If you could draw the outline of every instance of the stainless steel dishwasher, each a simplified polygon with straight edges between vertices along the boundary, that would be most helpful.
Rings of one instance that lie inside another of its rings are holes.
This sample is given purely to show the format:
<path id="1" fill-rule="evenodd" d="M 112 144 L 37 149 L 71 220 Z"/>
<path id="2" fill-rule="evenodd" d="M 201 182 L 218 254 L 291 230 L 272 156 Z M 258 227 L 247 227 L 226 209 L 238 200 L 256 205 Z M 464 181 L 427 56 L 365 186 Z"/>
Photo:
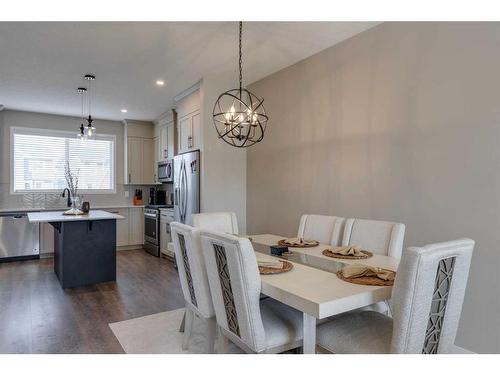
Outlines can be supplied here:
<path id="1" fill-rule="evenodd" d="M 12 212 L 10 213 L 0 213 L 0 262 L 35 258 L 39 258 L 39 224 L 33 224 L 28 222 L 27 212 Z"/>

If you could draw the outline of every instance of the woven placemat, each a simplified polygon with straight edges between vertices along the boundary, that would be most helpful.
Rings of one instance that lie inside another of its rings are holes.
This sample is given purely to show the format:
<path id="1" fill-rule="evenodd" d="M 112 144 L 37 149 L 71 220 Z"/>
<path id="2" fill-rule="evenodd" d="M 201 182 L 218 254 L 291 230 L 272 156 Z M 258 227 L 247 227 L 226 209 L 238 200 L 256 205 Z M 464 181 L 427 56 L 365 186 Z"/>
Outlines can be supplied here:
<path id="1" fill-rule="evenodd" d="M 283 263 L 283 267 L 280 269 L 270 267 L 258 266 L 260 274 L 266 275 L 271 274 L 278 274 L 290 271 L 292 268 L 293 270 L 293 264 L 287 261 L 279 260 Z"/>
<path id="2" fill-rule="evenodd" d="M 361 252 L 365 254 L 364 256 L 353 256 L 337 254 L 330 250 L 330 249 L 326 249 L 322 251 L 322 254 L 328 257 L 340 259 L 354 259 L 352 260 L 361 259 L 365 259 L 369 258 L 373 256 L 373 253 L 369 251 L 365 250 L 361 250 Z"/>
<path id="3" fill-rule="evenodd" d="M 285 239 L 278 241 L 278 245 L 283 246 L 289 247 L 302 248 L 315 247 L 319 245 L 319 242 L 315 240 L 308 240 L 306 241 L 311 241 L 312 243 L 301 245 L 296 245 L 298 244 L 293 245 L 286 242 L 286 239 Z"/>
<path id="4" fill-rule="evenodd" d="M 393 286 L 394 282 L 394 280 L 383 280 L 375 276 L 365 276 L 354 278 L 346 278 L 342 275 L 342 271 L 338 271 L 336 274 L 338 278 L 344 281 L 351 283 L 360 285 L 377 286 Z M 395 274 L 394 270 L 389 272 L 394 272 Z"/>

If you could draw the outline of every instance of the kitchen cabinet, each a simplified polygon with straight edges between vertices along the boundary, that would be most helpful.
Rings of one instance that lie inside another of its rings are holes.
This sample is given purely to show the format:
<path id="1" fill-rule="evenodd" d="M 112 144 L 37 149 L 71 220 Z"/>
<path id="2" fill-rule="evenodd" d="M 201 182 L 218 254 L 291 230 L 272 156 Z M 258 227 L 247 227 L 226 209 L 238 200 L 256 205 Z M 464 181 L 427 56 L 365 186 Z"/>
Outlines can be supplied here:
<path id="1" fill-rule="evenodd" d="M 155 178 L 156 168 L 155 135 L 156 137 L 153 123 L 133 120 L 124 120 L 124 130 L 126 158 L 125 163 L 125 184 L 140 185 L 150 185 L 158 183 Z"/>
<path id="2" fill-rule="evenodd" d="M 162 160 L 161 158 L 160 147 L 160 137 L 155 137 L 154 140 L 154 149 L 155 161 L 158 162 Z"/>
<path id="3" fill-rule="evenodd" d="M 168 253 L 168 244 L 170 237 L 169 226 L 166 222 L 162 221 L 160 224 L 160 250 L 163 254 Z"/>
<path id="4" fill-rule="evenodd" d="M 107 209 L 106 211 L 120 215 L 126 219 L 116 220 L 116 247 L 125 246 L 129 246 L 129 208 L 121 208 L 119 209 Z"/>
<path id="5" fill-rule="evenodd" d="M 40 223 L 40 231 L 39 229 L 40 237 L 40 255 L 42 256 L 46 254 L 53 254 L 55 249 L 54 244 L 54 228 L 48 223 Z"/>
<path id="6" fill-rule="evenodd" d="M 127 164 L 128 174 L 127 183 L 131 184 L 136 183 L 142 183 L 142 153 L 143 147 L 141 138 L 128 137 L 127 142 Z"/>
<path id="7" fill-rule="evenodd" d="M 133 207 L 129 209 L 129 218 L 128 222 L 129 226 L 128 227 L 129 235 L 128 237 L 129 245 L 142 245 L 144 242 L 144 216 L 142 207 Z"/>
<path id="8" fill-rule="evenodd" d="M 155 159 L 154 146 L 154 139 L 143 139 L 143 180 L 146 184 L 151 183 L 157 183 L 157 175 Z"/>
<path id="9" fill-rule="evenodd" d="M 127 140 L 127 184 L 142 184 L 147 185 L 156 183 L 155 178 L 156 173 L 155 166 L 155 160 L 154 151 L 155 147 L 154 143 L 154 139 L 150 138 L 128 137 Z"/>
<path id="10" fill-rule="evenodd" d="M 159 161 L 163 161 L 174 157 L 174 125 L 172 121 L 166 124 L 159 127 L 159 144 L 157 160 Z"/>
<path id="11" fill-rule="evenodd" d="M 182 153 L 200 149 L 201 137 L 201 118 L 200 111 L 198 110 L 179 118 L 178 123 L 178 137 L 179 153 Z"/>

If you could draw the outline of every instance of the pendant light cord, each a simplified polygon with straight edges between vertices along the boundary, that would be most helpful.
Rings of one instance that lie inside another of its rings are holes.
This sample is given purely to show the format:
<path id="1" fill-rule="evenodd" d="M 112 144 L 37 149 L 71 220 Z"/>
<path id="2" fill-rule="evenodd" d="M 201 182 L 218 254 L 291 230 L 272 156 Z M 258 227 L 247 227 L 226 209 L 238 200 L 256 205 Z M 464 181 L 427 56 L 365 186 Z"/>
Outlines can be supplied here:
<path id="1" fill-rule="evenodd" d="M 242 86 L 242 21 L 240 21 L 239 24 L 239 86 L 240 94 L 241 96 Z"/>

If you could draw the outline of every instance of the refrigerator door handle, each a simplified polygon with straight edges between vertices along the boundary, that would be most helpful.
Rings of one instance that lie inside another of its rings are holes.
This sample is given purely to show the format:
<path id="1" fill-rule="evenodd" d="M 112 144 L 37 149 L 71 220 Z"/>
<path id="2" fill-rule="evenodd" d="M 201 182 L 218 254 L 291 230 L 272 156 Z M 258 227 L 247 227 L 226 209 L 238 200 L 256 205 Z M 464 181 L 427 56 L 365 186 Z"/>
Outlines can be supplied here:
<path id="1" fill-rule="evenodd" d="M 184 182 L 185 186 L 184 193 L 185 197 L 184 202 L 184 212 L 183 214 L 184 218 L 184 222 L 185 221 L 187 213 L 187 205 L 188 207 L 187 201 L 189 194 L 188 190 L 188 186 L 187 179 L 188 181 L 186 167 L 186 163 L 184 163 Z"/>
<path id="2" fill-rule="evenodd" d="M 186 182 L 184 177 L 185 161 L 183 160 L 181 165 L 180 176 L 181 174 L 180 183 L 181 188 L 180 193 L 180 214 L 182 223 L 185 223 L 185 210 L 186 200 L 185 202 L 186 195 L 185 197 Z"/>

